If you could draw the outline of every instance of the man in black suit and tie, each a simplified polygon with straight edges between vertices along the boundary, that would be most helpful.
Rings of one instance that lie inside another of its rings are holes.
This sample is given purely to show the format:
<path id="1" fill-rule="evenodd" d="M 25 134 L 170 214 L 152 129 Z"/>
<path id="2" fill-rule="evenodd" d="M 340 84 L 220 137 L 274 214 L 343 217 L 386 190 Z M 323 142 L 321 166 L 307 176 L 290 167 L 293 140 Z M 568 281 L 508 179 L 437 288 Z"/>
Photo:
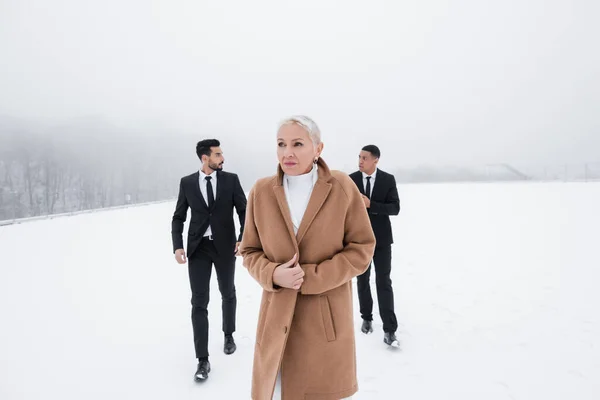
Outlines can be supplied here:
<path id="1" fill-rule="evenodd" d="M 399 214 L 400 205 L 396 182 L 394 176 L 377 168 L 377 164 L 380 157 L 380 149 L 374 145 L 364 146 L 359 156 L 359 170 L 350 175 L 362 194 L 376 239 L 376 247 L 374 253 L 373 260 L 375 267 L 377 293 L 380 315 L 383 321 L 384 343 L 397 348 L 399 344 L 395 334 L 397 327 L 397 321 L 394 309 L 394 300 L 392 282 L 390 277 L 391 269 L 393 235 L 389 216 Z M 361 316 L 363 320 L 361 331 L 366 334 L 373 332 L 372 321 L 373 300 L 369 283 L 371 264 L 366 272 L 357 277 L 357 285 Z"/>
<path id="2" fill-rule="evenodd" d="M 181 179 L 178 199 L 172 221 L 172 238 L 175 257 L 178 263 L 185 264 L 186 260 L 182 236 L 188 209 L 191 208 L 191 219 L 188 230 L 187 255 L 189 277 L 192 294 L 192 320 L 195 350 L 198 361 L 198 366 L 195 376 L 196 381 L 206 380 L 210 371 L 210 364 L 208 358 L 208 316 L 209 290 L 212 266 L 214 264 L 222 300 L 224 343 L 224 352 L 229 355 L 236 351 L 236 346 L 233 336 L 235 330 L 236 308 L 237 301 L 234 281 L 235 271 L 235 260 L 242 237 L 245 219 L 246 197 L 237 175 L 222 171 L 224 160 L 219 141 L 215 139 L 209 139 L 198 142 L 196 152 L 202 164 L 201 170 Z M 237 212 L 241 226 L 239 235 L 236 239 L 233 215 L 234 206 Z"/>

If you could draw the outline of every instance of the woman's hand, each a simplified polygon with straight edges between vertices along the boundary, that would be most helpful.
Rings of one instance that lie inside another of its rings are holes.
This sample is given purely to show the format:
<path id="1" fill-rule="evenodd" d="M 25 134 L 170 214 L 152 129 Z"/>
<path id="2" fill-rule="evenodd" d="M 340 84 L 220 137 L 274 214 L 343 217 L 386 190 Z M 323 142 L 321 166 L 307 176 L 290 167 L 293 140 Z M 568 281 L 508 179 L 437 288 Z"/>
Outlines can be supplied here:
<path id="1" fill-rule="evenodd" d="M 279 286 L 296 290 L 299 290 L 303 282 L 304 272 L 297 262 L 297 253 L 289 261 L 280 265 L 276 267 L 273 273 L 273 283 Z"/>

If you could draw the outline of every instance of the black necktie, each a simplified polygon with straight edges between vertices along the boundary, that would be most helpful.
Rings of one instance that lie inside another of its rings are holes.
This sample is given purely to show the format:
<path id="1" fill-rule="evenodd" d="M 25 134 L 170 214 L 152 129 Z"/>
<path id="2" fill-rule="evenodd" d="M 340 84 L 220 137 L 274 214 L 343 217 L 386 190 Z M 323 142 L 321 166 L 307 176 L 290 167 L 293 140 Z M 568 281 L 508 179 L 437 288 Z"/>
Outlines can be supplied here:
<path id="1" fill-rule="evenodd" d="M 371 192 L 371 186 L 370 179 L 371 181 L 371 176 L 367 176 L 366 179 L 367 179 L 366 190 L 366 195 L 370 200 Z"/>
<path id="2" fill-rule="evenodd" d="M 211 208 L 214 202 L 214 197 L 213 188 L 211 182 L 212 177 L 210 176 L 206 176 L 205 178 L 207 182 L 207 194 L 208 200 L 207 198 L 208 207 Z"/>

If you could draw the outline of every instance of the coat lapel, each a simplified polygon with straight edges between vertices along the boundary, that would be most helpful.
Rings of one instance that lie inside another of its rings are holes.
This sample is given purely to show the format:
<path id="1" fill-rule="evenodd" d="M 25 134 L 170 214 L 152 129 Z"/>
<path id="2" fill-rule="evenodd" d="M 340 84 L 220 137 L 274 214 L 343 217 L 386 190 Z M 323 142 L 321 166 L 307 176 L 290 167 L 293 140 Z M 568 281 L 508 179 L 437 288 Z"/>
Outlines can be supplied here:
<path id="1" fill-rule="evenodd" d="M 296 237 L 294 233 L 293 225 L 289 208 L 287 202 L 284 189 L 282 185 L 277 185 L 273 186 L 274 195 L 275 194 L 280 211 L 283 217 L 289 233 L 294 243 L 295 247 L 297 247 Z"/>
<path id="2" fill-rule="evenodd" d="M 315 184 L 308 204 L 298 230 L 297 241 L 300 244 L 309 227 L 322 207 L 332 188 L 332 184 L 325 182 L 320 178 Z"/>
<path id="3" fill-rule="evenodd" d="M 194 185 L 192 185 L 194 189 L 193 192 L 199 199 L 205 208 L 208 208 L 207 204 L 203 196 L 202 195 L 200 188 L 200 184 L 199 177 L 200 176 L 199 172 L 198 172 L 193 175 L 194 180 L 195 181 L 191 183 Z"/>

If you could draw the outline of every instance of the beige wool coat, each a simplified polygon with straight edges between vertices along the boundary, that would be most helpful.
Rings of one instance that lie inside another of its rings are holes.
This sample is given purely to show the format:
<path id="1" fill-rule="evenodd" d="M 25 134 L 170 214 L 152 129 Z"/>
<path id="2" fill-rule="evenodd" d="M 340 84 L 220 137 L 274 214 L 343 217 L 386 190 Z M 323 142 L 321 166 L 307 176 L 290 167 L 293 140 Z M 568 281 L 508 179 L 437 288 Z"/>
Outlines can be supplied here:
<path id="1" fill-rule="evenodd" d="M 296 236 L 283 186 L 283 173 L 280 167 L 277 175 L 257 181 L 249 195 L 244 233 L 241 245 L 244 266 L 263 289 L 257 328 L 252 383 L 252 400 L 271 400 L 278 372 L 281 366 L 283 400 L 309 399 L 336 400 L 353 395 L 358 389 L 357 383 L 353 307 L 352 279 L 366 270 L 373 255 L 375 239 L 364 203 L 357 187 L 347 175 L 339 171 L 331 171 L 321 158 L 318 164 L 318 177 Z M 272 277 L 277 266 L 290 260 L 296 252 L 305 274 L 304 282 L 300 290 L 274 287 Z"/>

